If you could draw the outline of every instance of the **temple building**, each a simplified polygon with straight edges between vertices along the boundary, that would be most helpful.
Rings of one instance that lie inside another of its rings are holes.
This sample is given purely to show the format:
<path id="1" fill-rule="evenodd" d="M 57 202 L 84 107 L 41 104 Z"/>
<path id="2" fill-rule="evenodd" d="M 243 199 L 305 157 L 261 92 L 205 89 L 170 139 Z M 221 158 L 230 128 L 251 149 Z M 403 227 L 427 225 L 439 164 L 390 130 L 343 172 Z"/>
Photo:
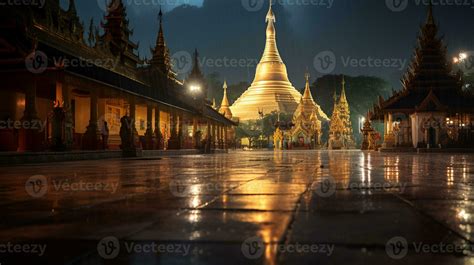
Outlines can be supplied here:
<path id="1" fill-rule="evenodd" d="M 319 148 L 323 145 L 321 144 L 322 128 L 322 122 L 330 121 L 319 105 L 315 102 L 311 93 L 310 84 L 310 76 L 307 72 L 306 77 L 306 84 L 304 93 L 293 115 L 292 124 L 293 122 L 293 127 L 288 132 L 288 137 L 290 140 L 290 148 L 299 148 L 314 149 Z"/>
<path id="2" fill-rule="evenodd" d="M 277 47 L 275 23 L 276 19 L 272 9 L 272 1 L 270 0 L 270 5 L 268 13 L 266 17 L 267 26 L 266 33 L 266 44 L 264 52 L 256 70 L 255 78 L 252 84 L 234 103 L 230 108 L 234 117 L 236 117 L 241 121 L 258 120 L 260 117 L 260 113 L 268 114 L 273 112 L 293 114 L 294 113 L 301 98 L 301 94 L 293 86 L 289 81 L 286 66 L 281 58 Z"/>
<path id="3" fill-rule="evenodd" d="M 342 83 L 342 90 L 341 95 L 338 100 L 337 94 L 335 92 L 334 99 L 334 104 L 333 111 L 330 123 L 329 136 L 327 147 L 329 150 L 350 149 L 355 149 L 355 141 L 354 141 L 352 124 L 350 118 L 350 110 L 345 91 L 345 79 L 343 76 Z"/>
<path id="4" fill-rule="evenodd" d="M 384 141 L 382 149 L 399 148 L 446 148 L 453 147 L 474 148 L 474 135 L 472 129 L 474 109 L 474 97 L 472 91 L 462 90 L 463 82 L 461 73 L 453 73 L 451 61 L 447 59 L 447 49 L 443 42 L 442 38 L 438 37 L 438 27 L 434 19 L 432 6 L 430 4 L 426 21 L 421 28 L 412 62 L 402 80 L 402 89 L 393 93 L 388 99 L 380 98 L 369 115 L 373 121 L 384 121 Z"/>
<path id="5" fill-rule="evenodd" d="M 205 144 L 207 149 L 226 148 L 229 141 L 227 132 L 236 124 L 212 108 L 207 100 L 206 83 L 196 63 L 185 84 L 177 79 L 172 67 L 168 48 L 165 42 L 163 26 L 163 15 L 160 10 L 158 35 L 151 59 L 140 58 L 136 51 L 139 45 L 129 40 L 134 31 L 129 29 L 125 5 L 120 1 L 111 3 L 102 23 L 105 32 L 101 33 L 91 20 L 89 27 L 89 36 L 85 39 L 83 26 L 77 14 L 74 0 L 70 0 L 68 10 L 60 9 L 59 0 L 48 0 L 44 7 L 6 5 L 0 9 L 0 21 L 2 28 L 0 35 L 0 95 L 2 102 L 0 106 L 0 151 L 38 151 L 111 150 L 128 150 L 130 154 L 137 150 L 189 149 L 200 148 Z"/>

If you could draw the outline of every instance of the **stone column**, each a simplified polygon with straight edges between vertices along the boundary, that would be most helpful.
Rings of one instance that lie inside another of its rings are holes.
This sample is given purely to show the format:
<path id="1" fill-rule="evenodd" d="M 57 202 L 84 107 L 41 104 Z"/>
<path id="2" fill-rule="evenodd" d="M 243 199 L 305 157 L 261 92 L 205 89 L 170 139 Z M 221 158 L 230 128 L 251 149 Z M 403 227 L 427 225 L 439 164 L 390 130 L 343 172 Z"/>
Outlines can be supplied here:
<path id="1" fill-rule="evenodd" d="M 100 137 L 101 139 L 100 132 L 98 126 L 98 97 L 97 92 L 94 88 L 90 93 L 90 117 L 89 124 L 87 128 L 86 132 L 83 137 L 83 150 L 98 150 L 100 145 Z"/>
<path id="2" fill-rule="evenodd" d="M 170 137 L 168 143 L 168 149 L 172 150 L 176 150 L 179 149 L 179 145 L 178 128 L 177 129 L 178 122 L 176 112 L 175 110 L 171 110 L 170 113 L 170 130 L 171 128 Z"/>
<path id="3" fill-rule="evenodd" d="M 131 122 L 130 127 L 131 125 L 131 131 L 133 135 L 132 138 L 132 142 L 133 146 L 138 148 L 141 149 L 141 145 L 140 145 L 138 132 L 136 128 L 136 102 L 134 96 L 130 96 L 130 111 L 129 115 Z"/>
<path id="4" fill-rule="evenodd" d="M 64 125 L 64 143 L 67 150 L 71 150 L 72 149 L 74 144 L 73 123 L 73 113 L 71 101 L 71 92 L 70 88 L 67 84 L 63 84 L 62 88 L 62 92 L 64 103 L 65 120 Z"/>
<path id="5" fill-rule="evenodd" d="M 211 126 L 211 149 L 216 149 L 216 127 L 214 123 L 212 123 Z"/>
<path id="6" fill-rule="evenodd" d="M 19 143 L 18 150 L 21 151 L 34 151 L 32 152 L 42 151 L 43 149 L 44 134 L 46 129 L 46 121 L 41 121 L 37 115 L 36 106 L 36 80 L 33 79 L 32 81 L 28 83 L 25 92 L 25 108 L 23 117 L 21 118 L 21 122 L 22 126 L 19 130 Z"/>
<path id="7" fill-rule="evenodd" d="M 154 134 L 155 138 L 155 149 L 159 150 L 163 149 L 163 137 L 161 132 L 160 107 L 157 105 L 155 108 L 155 130 Z"/>
<path id="8" fill-rule="evenodd" d="M 224 128 L 224 149 L 227 150 L 228 150 L 229 141 L 228 136 L 228 128 L 226 125 Z"/>
<path id="9" fill-rule="evenodd" d="M 179 129 L 178 134 L 179 144 L 178 149 L 183 149 L 184 147 L 185 140 L 187 136 L 186 134 L 185 127 L 184 114 L 181 113 L 179 116 Z"/>
<path id="10" fill-rule="evenodd" d="M 198 129 L 198 125 L 197 118 L 195 117 L 193 117 L 193 134 L 192 132 L 193 138 L 193 148 L 198 149 L 199 143 L 199 141 L 197 133 Z"/>
<path id="11" fill-rule="evenodd" d="M 147 127 L 145 135 L 145 144 L 144 149 L 147 150 L 153 150 L 154 146 L 154 136 L 152 124 L 153 120 L 153 106 L 150 104 L 148 104 L 147 107 Z"/>

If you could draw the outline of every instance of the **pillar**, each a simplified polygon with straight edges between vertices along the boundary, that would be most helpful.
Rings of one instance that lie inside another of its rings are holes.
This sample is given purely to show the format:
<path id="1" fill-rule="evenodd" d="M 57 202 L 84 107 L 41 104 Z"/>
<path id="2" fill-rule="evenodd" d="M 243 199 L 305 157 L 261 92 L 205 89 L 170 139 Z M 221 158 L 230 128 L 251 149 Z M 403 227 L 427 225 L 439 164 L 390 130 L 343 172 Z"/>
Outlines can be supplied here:
<path id="1" fill-rule="evenodd" d="M 199 149 L 200 139 L 199 135 L 197 135 L 198 127 L 198 122 L 196 117 L 193 117 L 193 134 L 192 132 L 193 138 L 193 148 L 198 149 Z"/>
<path id="2" fill-rule="evenodd" d="M 83 144 L 82 148 L 85 150 L 98 150 L 100 145 L 100 133 L 97 122 L 98 122 L 98 98 L 97 91 L 92 90 L 90 94 L 90 117 L 89 124 L 85 133 L 83 137 Z"/>
<path id="3" fill-rule="evenodd" d="M 147 127 L 145 135 L 145 144 L 144 149 L 147 150 L 153 150 L 154 148 L 154 141 L 155 139 L 153 131 L 153 126 L 152 128 L 153 122 L 153 106 L 150 104 L 148 104 L 147 107 Z"/>
<path id="4" fill-rule="evenodd" d="M 172 150 L 176 150 L 179 149 L 179 144 L 178 127 L 178 120 L 177 115 L 175 110 L 171 110 L 170 113 L 170 123 L 171 134 L 168 143 L 168 149 Z"/>
<path id="5" fill-rule="evenodd" d="M 18 135 L 19 139 L 18 151 L 42 151 L 43 149 L 44 132 L 45 128 L 41 129 L 40 126 L 33 126 L 36 124 L 45 124 L 45 122 L 41 121 L 37 115 L 36 104 L 36 81 L 33 77 L 33 80 L 28 83 L 25 92 L 25 107 L 24 114 L 21 120 L 22 125 Z"/>
<path id="6" fill-rule="evenodd" d="M 155 108 L 155 130 L 154 134 L 155 138 L 155 149 L 160 150 L 162 150 L 164 145 L 163 144 L 163 137 L 161 132 L 160 107 L 157 105 Z"/>
<path id="7" fill-rule="evenodd" d="M 229 141 L 228 136 L 228 128 L 226 125 L 224 128 L 224 146 L 223 146 L 226 151 L 228 148 L 228 144 L 229 146 L 228 141 Z"/>
<path id="8" fill-rule="evenodd" d="M 138 132 L 136 128 L 136 104 L 134 96 L 130 96 L 130 111 L 129 115 L 131 122 L 130 127 L 131 125 L 131 131 L 133 135 L 132 138 L 132 143 L 134 147 L 141 148 L 141 145 L 140 145 Z"/>
<path id="9" fill-rule="evenodd" d="M 179 144 L 178 149 L 180 149 L 184 148 L 185 144 L 185 140 L 187 136 L 186 134 L 185 127 L 186 127 L 185 122 L 184 114 L 180 113 L 179 118 L 179 129 L 178 134 Z"/>
<path id="10" fill-rule="evenodd" d="M 62 89 L 62 93 L 64 104 L 65 119 L 64 126 L 64 143 L 67 150 L 68 150 L 72 149 L 74 144 L 73 123 L 73 113 L 71 101 L 71 92 L 70 88 L 67 84 L 63 83 Z"/>

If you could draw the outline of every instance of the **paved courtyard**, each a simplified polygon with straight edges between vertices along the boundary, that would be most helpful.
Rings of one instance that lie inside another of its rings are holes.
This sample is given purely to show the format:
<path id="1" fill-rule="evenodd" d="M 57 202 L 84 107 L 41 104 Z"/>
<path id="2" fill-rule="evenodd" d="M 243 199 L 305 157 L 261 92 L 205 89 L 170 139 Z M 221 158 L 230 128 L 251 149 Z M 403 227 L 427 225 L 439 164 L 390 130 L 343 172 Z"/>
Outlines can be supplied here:
<path id="1" fill-rule="evenodd" d="M 474 232 L 473 222 L 474 206 L 474 154 L 385 154 L 354 151 L 320 151 L 263 152 L 232 152 L 228 154 L 169 157 L 158 159 L 125 159 L 2 167 L 0 177 L 0 264 L 243 264 L 418 264 L 474 264 L 471 248 Z"/>

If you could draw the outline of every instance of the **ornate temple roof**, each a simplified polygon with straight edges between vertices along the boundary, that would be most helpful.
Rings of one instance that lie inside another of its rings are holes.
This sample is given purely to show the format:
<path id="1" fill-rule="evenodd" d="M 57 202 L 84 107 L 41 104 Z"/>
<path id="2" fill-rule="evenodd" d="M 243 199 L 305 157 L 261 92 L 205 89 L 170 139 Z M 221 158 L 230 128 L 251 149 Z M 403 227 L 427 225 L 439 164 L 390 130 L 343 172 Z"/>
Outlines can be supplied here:
<path id="1" fill-rule="evenodd" d="M 472 94 L 462 90 L 463 81 L 460 73 L 454 74 L 452 70 L 452 63 L 446 57 L 447 49 L 443 42 L 442 38 L 438 37 L 438 27 L 434 18 L 432 5 L 430 3 L 425 23 L 421 26 L 416 49 L 415 49 L 412 61 L 406 73 L 401 80 L 402 84 L 402 88 L 399 92 L 394 92 L 392 96 L 385 100 L 381 98 L 374 108 L 370 115 L 373 119 L 383 119 L 383 113 L 388 112 L 398 112 L 411 113 L 417 111 L 421 111 L 420 106 L 428 98 L 435 99 L 439 103 L 436 110 L 447 109 L 451 111 L 474 111 L 474 98 Z"/>
<path id="2" fill-rule="evenodd" d="M 160 7 L 159 15 L 158 13 L 159 19 L 159 29 L 156 42 L 154 49 L 150 49 L 152 54 L 152 58 L 150 62 L 152 67 L 157 67 L 163 74 L 168 75 L 173 78 L 175 78 L 176 74 L 172 72 L 171 65 L 170 53 L 168 48 L 166 45 L 163 28 L 163 13 Z"/>
<path id="3" fill-rule="evenodd" d="M 305 90 L 296 110 L 293 116 L 293 119 L 304 119 L 309 121 L 313 117 L 315 113 L 317 119 L 323 121 L 329 121 L 328 117 L 321 108 L 314 100 L 312 96 L 310 85 L 310 76 L 308 72 L 305 77 L 306 79 L 306 83 Z"/>

